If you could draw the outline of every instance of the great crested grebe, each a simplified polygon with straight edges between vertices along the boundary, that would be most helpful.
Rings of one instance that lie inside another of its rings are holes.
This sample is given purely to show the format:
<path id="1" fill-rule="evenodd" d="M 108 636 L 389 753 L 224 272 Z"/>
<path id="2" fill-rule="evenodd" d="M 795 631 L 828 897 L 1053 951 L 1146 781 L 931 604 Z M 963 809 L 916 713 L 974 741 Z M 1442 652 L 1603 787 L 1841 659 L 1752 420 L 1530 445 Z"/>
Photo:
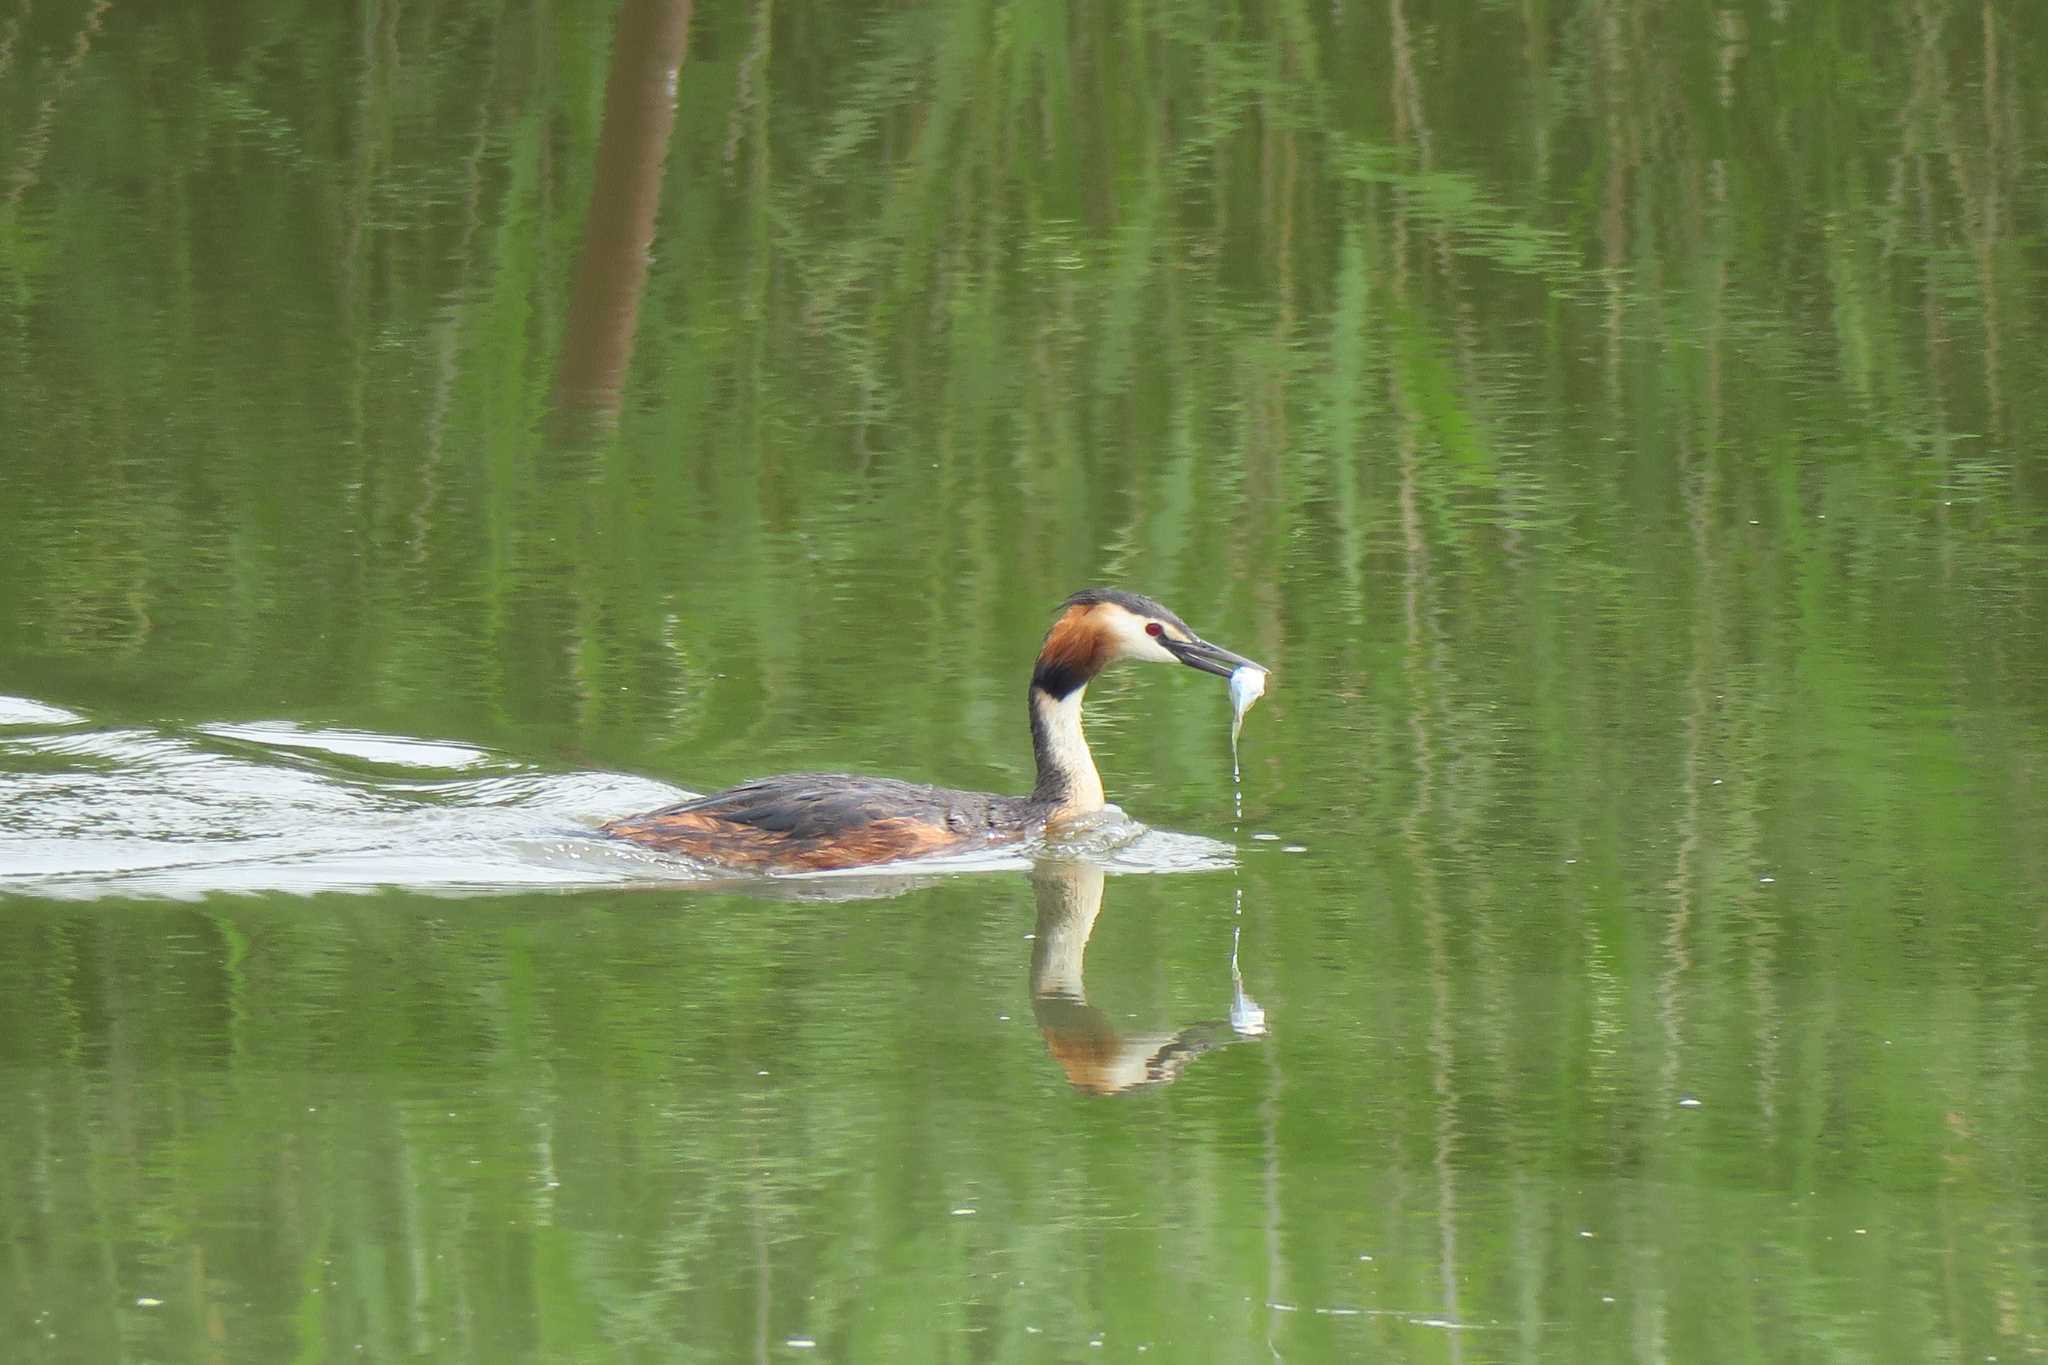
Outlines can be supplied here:
<path id="1" fill-rule="evenodd" d="M 1179 617 L 1152 598 L 1096 587 L 1069 596 L 1045 638 L 1031 677 L 1028 700 L 1037 778 L 1031 794 L 1016 797 L 935 787 L 891 779 L 845 774 L 799 773 L 765 777 L 655 811 L 609 822 L 604 832 L 668 853 L 728 866 L 773 871 L 809 871 L 851 868 L 1011 842 L 1105 807 L 1103 786 L 1082 731 L 1081 707 L 1086 685 L 1117 660 L 1180 663 L 1226 678 L 1240 667 L 1262 667 L 1197 637 Z"/>

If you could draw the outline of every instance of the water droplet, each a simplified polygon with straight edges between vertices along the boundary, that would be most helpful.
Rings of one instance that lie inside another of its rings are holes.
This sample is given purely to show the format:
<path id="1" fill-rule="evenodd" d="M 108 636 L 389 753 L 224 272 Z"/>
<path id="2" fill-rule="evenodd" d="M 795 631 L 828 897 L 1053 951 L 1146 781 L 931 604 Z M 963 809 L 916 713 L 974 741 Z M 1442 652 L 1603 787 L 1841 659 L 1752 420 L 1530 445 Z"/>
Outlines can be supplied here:
<path id="1" fill-rule="evenodd" d="M 791 1337 L 786 1340 L 785 1345 L 793 1349 L 814 1349 L 817 1344 L 815 1340 L 807 1337 Z"/>
<path id="2" fill-rule="evenodd" d="M 145 1296 L 136 1298 L 135 1303 L 136 1307 L 151 1308 L 161 1306 L 164 1300 Z"/>
<path id="3" fill-rule="evenodd" d="M 1702 1101 L 1695 1097 L 1691 1096 L 1686 1096 L 1679 1099 L 1677 1103 L 1679 1107 L 1693 1109 L 1702 1107 Z"/>

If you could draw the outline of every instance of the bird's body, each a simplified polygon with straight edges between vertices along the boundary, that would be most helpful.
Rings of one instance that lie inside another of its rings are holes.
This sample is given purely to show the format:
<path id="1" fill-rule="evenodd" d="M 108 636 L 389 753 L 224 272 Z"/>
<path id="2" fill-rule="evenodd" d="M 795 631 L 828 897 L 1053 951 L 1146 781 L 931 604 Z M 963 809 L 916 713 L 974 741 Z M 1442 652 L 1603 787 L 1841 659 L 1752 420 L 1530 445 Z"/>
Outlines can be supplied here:
<path id="1" fill-rule="evenodd" d="M 892 779 L 848 774 L 796 773 L 755 779 L 717 793 L 607 825 L 608 833 L 688 856 L 731 866 L 801 871 L 842 869 L 1016 841 L 1043 830 L 1047 815 L 1029 799 L 930 786 Z"/>
<path id="2" fill-rule="evenodd" d="M 1028 696 L 1038 782 L 1026 797 L 934 787 L 885 778 L 844 774 L 796 773 L 762 778 L 603 827 L 611 835 L 692 859 L 742 869 L 801 872 L 852 868 L 1004 844 L 1035 836 L 1050 826 L 1103 808 L 1104 790 L 1082 732 L 1080 709 L 1087 682 L 1118 658 L 1183 663 L 1222 676 L 1255 664 L 1196 638 L 1179 618 L 1152 599 L 1108 589 L 1090 589 L 1068 598 L 1040 650 Z"/>

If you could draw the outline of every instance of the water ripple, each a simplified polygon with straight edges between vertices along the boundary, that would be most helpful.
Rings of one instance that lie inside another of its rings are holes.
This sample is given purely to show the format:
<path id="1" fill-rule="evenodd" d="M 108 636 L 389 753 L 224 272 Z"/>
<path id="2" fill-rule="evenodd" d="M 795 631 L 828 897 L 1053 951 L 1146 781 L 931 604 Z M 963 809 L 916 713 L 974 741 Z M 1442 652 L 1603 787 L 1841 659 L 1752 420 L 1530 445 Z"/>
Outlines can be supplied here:
<path id="1" fill-rule="evenodd" d="M 287 723 L 209 724 L 186 730 L 92 728 L 72 713 L 20 699 L 0 701 L 0 892 L 83 899 L 114 895 L 196 898 L 213 893 L 364 891 L 397 886 L 446 895 L 541 888 L 733 883 L 731 876 L 594 835 L 604 820 L 688 798 L 690 792 L 649 779 L 604 772 L 546 772 L 471 745 L 349 730 L 317 730 Z M 779 894 L 840 898 L 895 893 L 933 875 L 1018 869 L 1047 854 L 1093 861 L 1126 872 L 1199 871 L 1229 866 L 1233 850 L 1212 840 L 1151 830 L 1113 809 L 1063 837 L 951 858 L 927 859 L 890 874 L 867 870 L 771 880 Z"/>

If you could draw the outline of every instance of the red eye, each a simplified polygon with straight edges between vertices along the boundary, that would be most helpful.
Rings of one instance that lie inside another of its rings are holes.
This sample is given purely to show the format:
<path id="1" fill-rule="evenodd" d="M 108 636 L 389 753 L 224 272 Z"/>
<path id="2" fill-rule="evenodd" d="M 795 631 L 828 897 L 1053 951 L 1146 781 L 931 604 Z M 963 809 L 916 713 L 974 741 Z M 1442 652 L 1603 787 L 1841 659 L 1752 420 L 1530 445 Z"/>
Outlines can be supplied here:
<path id="1" fill-rule="evenodd" d="M 1157 621 L 1147 622 L 1145 629 L 1148 635 L 1157 638 L 1163 635 L 1163 626 Z"/>

